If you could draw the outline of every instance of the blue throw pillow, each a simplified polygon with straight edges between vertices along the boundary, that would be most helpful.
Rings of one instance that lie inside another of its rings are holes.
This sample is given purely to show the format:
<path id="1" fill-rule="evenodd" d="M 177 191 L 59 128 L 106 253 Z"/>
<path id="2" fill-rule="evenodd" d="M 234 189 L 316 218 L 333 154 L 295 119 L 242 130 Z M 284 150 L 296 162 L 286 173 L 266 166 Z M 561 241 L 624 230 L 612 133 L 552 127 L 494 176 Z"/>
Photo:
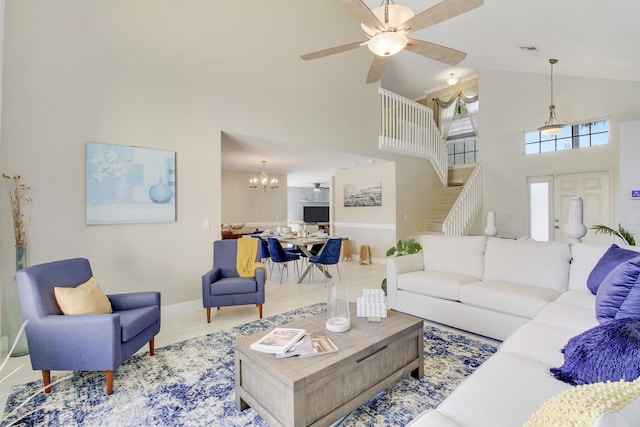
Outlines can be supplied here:
<path id="1" fill-rule="evenodd" d="M 639 253 L 634 251 L 623 249 L 613 243 L 610 248 L 606 251 L 591 272 L 587 280 L 587 287 L 595 296 L 600 285 L 606 276 L 618 265 L 634 257 L 639 255 Z"/>
<path id="2" fill-rule="evenodd" d="M 602 325 L 597 326 L 570 339 L 563 351 L 565 362 L 560 368 L 551 368 L 550 373 L 557 379 L 573 385 L 588 384 L 609 381 L 615 382 L 621 380 L 632 381 L 640 377 L 640 319 L 627 319 L 613 320 Z"/>
<path id="3" fill-rule="evenodd" d="M 635 257 L 616 266 L 604 279 L 600 285 L 596 294 L 595 308 L 596 312 L 596 316 L 600 324 L 613 319 L 630 318 L 640 318 L 640 285 L 638 282 L 640 275 L 640 253 Z"/>

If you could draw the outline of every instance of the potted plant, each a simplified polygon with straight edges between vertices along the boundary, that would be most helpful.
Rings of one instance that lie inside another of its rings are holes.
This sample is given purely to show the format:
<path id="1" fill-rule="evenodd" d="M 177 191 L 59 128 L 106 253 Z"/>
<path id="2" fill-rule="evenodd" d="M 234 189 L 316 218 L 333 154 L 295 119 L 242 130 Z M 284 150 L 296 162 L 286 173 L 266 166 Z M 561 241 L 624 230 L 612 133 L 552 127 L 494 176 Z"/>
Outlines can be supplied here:
<path id="1" fill-rule="evenodd" d="M 418 253 L 422 250 L 421 244 L 417 242 L 412 238 L 410 239 L 398 240 L 397 244 L 387 250 L 386 255 L 387 257 L 396 256 L 401 256 Z M 387 278 L 384 278 L 381 284 L 381 286 L 386 296 L 387 292 Z"/>
<path id="2" fill-rule="evenodd" d="M 617 230 L 607 226 L 603 225 L 595 225 L 591 227 L 597 233 L 611 235 L 618 237 L 622 240 L 627 244 L 631 246 L 635 246 L 635 239 L 633 235 L 619 224 Z"/>

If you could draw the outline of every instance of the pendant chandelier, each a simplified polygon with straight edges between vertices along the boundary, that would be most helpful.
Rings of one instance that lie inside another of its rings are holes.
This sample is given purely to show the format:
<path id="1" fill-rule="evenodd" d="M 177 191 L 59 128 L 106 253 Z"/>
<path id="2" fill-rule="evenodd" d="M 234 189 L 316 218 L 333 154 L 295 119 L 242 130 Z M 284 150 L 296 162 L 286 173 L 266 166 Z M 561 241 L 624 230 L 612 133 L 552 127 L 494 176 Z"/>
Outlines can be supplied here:
<path id="1" fill-rule="evenodd" d="M 549 63 L 551 64 L 551 102 L 549 108 L 549 117 L 544 126 L 537 129 L 544 135 L 551 136 L 556 135 L 561 132 L 566 125 L 566 123 L 560 123 L 556 117 L 554 101 L 553 100 L 553 65 L 559 61 L 556 59 L 549 59 Z"/>
<path id="2" fill-rule="evenodd" d="M 278 178 L 270 178 L 265 171 L 265 165 L 267 161 L 263 160 L 262 163 L 262 170 L 259 176 L 254 177 L 249 180 L 249 188 L 255 190 L 259 194 L 270 194 L 274 191 L 278 189 Z"/>

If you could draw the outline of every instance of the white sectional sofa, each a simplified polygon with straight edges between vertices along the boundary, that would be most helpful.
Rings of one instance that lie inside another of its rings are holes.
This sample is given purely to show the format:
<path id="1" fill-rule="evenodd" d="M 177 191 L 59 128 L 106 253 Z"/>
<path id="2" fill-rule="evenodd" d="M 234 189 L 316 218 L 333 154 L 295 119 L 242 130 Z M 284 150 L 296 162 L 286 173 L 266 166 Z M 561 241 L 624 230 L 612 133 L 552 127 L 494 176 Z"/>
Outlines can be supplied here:
<path id="1" fill-rule="evenodd" d="M 461 384 L 434 410 L 427 411 L 412 422 L 412 426 L 479 427 L 521 426 L 549 399 L 572 386 L 556 379 L 549 372 L 549 368 L 562 366 L 564 359 L 561 350 L 571 338 L 598 325 L 595 312 L 595 296 L 586 288 L 587 277 L 609 246 L 501 239 L 478 236 L 452 237 L 429 235 L 421 237 L 422 253 L 389 259 L 387 265 L 388 305 L 393 309 L 503 341 L 498 351 Z M 640 399 L 636 399 L 617 413 L 605 413 L 598 419 L 597 426 L 640 426 Z"/>

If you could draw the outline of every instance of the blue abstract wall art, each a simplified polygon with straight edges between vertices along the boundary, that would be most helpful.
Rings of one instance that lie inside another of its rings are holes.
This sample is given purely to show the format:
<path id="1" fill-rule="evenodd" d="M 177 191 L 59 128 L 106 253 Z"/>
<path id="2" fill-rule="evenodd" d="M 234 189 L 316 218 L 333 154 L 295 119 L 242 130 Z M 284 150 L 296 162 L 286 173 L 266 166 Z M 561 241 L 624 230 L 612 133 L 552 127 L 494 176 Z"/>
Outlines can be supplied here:
<path id="1" fill-rule="evenodd" d="M 159 223 L 176 221 L 176 152 L 170 151 L 100 143 L 86 142 L 86 224 Z"/>

